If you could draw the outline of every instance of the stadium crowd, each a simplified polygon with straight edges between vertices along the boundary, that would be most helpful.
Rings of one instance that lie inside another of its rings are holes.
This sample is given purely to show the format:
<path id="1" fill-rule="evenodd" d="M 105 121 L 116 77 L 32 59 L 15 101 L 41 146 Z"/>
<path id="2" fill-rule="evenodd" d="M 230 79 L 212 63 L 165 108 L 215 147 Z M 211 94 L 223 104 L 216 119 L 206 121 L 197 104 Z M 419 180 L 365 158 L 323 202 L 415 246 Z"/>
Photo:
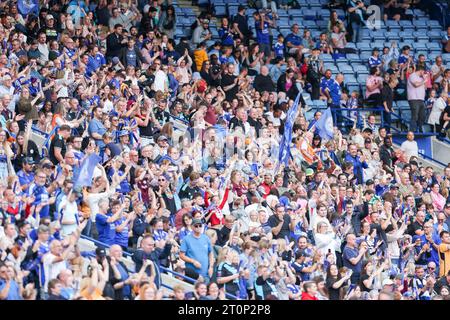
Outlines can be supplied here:
<path id="1" fill-rule="evenodd" d="M 300 20 L 286 37 L 276 34 L 277 7 L 295 6 L 295 1 L 270 1 L 256 4 L 255 25 L 247 24 L 247 6 L 241 5 L 234 19 L 221 18 L 218 41 L 213 40 L 209 27 L 214 18 L 209 11 L 202 13 L 192 25 L 192 36 L 174 40 L 177 20 L 175 7 L 161 0 L 135 0 L 1 1 L 0 7 L 0 300 L 123 300 L 190 299 L 323 300 L 448 300 L 450 296 L 450 165 L 441 171 L 422 165 L 414 135 L 427 123 L 444 136 L 450 127 L 450 70 L 445 69 L 440 55 L 432 66 L 426 65 L 424 56 L 412 56 L 409 47 L 397 48 L 397 43 L 373 51 L 364 97 L 346 88 L 343 76 L 324 69 L 321 53 L 347 54 L 355 51 L 347 43 L 359 41 L 364 25 L 365 2 L 349 0 L 345 7 L 347 16 L 344 22 L 332 11 L 328 28 L 315 40 L 307 30 L 299 34 Z M 402 97 L 410 103 L 412 114 L 407 140 L 394 148 L 390 130 L 393 101 Z M 423 1 L 384 1 L 384 19 L 405 19 L 405 8 L 423 6 Z M 192 291 L 179 284 L 168 290 L 162 286 L 162 274 L 173 271 L 181 282 L 187 277 L 196 281 Z M 313 100 L 325 100 L 329 109 L 306 119 L 309 108 L 301 93 L 309 93 Z M 355 118 L 365 106 L 382 108 L 382 112 L 370 114 L 360 122 Z M 448 36 L 442 40 L 443 53 L 450 51 Z M 378 126 L 381 116 L 387 126 Z"/>

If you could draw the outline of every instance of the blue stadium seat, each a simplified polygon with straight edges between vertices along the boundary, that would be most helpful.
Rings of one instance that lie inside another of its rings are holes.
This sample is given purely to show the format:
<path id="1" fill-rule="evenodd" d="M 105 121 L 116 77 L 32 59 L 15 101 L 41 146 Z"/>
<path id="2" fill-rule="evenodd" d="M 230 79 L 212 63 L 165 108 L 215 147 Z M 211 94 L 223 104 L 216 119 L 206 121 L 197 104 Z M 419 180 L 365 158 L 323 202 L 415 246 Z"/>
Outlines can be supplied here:
<path id="1" fill-rule="evenodd" d="M 359 84 L 355 84 L 351 83 L 352 84 L 347 83 L 347 87 L 350 94 L 351 93 L 354 91 L 358 92 L 358 93 L 360 92 L 360 88 Z"/>
<path id="2" fill-rule="evenodd" d="M 415 16 L 418 17 L 426 17 L 426 13 L 423 11 L 419 9 L 414 9 L 413 11 Z"/>
<path id="3" fill-rule="evenodd" d="M 363 63 L 368 63 L 368 60 L 371 55 L 372 55 L 371 51 L 363 51 L 362 53 L 361 51 L 360 58 Z"/>
<path id="4" fill-rule="evenodd" d="M 412 29 L 414 28 L 412 22 L 408 20 L 403 20 L 399 21 L 399 23 L 400 26 L 403 30 L 408 29 Z"/>
<path id="5" fill-rule="evenodd" d="M 442 28 L 438 20 L 429 20 L 428 22 L 428 26 L 433 27 Z"/>
<path id="6" fill-rule="evenodd" d="M 327 102 L 322 100 L 313 100 L 313 103 L 314 107 L 315 107 L 319 109 L 326 109 L 327 107 Z"/>
<path id="7" fill-rule="evenodd" d="M 414 20 L 413 22 L 414 27 L 415 25 L 416 30 L 424 29 L 428 29 L 428 21 L 424 19 L 420 19 L 418 20 Z"/>
<path id="8" fill-rule="evenodd" d="M 381 50 L 382 50 L 383 46 L 384 46 L 384 42 L 373 42 L 370 44 L 372 49 L 377 48 Z"/>
<path id="9" fill-rule="evenodd" d="M 302 25 L 306 28 L 310 29 L 315 28 L 317 28 L 317 25 L 315 21 L 311 20 L 306 20 L 302 22 Z"/>
<path id="10" fill-rule="evenodd" d="M 409 31 L 404 31 L 399 33 L 399 37 L 401 38 L 401 41 L 406 42 L 415 42 L 413 32 Z"/>
<path id="11" fill-rule="evenodd" d="M 431 51 L 442 50 L 441 43 L 437 42 L 431 42 L 429 43 L 428 44 L 428 50 Z"/>
<path id="12" fill-rule="evenodd" d="M 277 25 L 280 27 L 285 27 L 290 25 L 289 20 L 289 18 L 285 17 L 283 18 L 279 18 L 281 19 L 277 20 Z"/>
<path id="13" fill-rule="evenodd" d="M 357 80 L 359 84 L 360 82 L 361 86 L 365 87 L 365 85 L 368 75 L 362 74 L 363 75 L 358 75 Z"/>
<path id="14" fill-rule="evenodd" d="M 354 71 L 358 73 L 358 74 L 360 73 L 362 74 L 368 72 L 368 66 L 367 64 L 361 65 L 362 64 L 352 65 Z"/>
<path id="15" fill-rule="evenodd" d="M 215 16 L 218 17 L 226 17 L 227 15 L 227 10 L 225 4 L 214 4 L 214 8 Z"/>
<path id="16" fill-rule="evenodd" d="M 352 74 L 346 73 L 344 76 L 345 82 L 348 83 L 358 83 L 357 80 L 357 79 L 354 73 Z"/>
<path id="17" fill-rule="evenodd" d="M 438 41 L 442 40 L 442 35 L 441 30 L 431 30 L 430 32 L 429 30 L 427 34 L 429 38 L 433 41 Z"/>
<path id="18" fill-rule="evenodd" d="M 316 16 L 316 11 L 309 9 L 304 9 L 303 12 L 303 16 L 305 20 L 316 20 L 317 14 Z"/>
<path id="19" fill-rule="evenodd" d="M 371 48 L 371 43 L 369 42 L 360 42 L 362 43 L 358 43 L 356 46 L 361 50 L 370 50 Z"/>
<path id="20" fill-rule="evenodd" d="M 443 60 L 445 63 L 449 63 L 450 61 L 450 53 L 444 53 L 442 54 Z"/>
<path id="21" fill-rule="evenodd" d="M 324 63 L 327 62 L 334 62 L 334 59 L 333 59 L 331 54 L 321 54 L 320 57 L 324 62 Z"/>

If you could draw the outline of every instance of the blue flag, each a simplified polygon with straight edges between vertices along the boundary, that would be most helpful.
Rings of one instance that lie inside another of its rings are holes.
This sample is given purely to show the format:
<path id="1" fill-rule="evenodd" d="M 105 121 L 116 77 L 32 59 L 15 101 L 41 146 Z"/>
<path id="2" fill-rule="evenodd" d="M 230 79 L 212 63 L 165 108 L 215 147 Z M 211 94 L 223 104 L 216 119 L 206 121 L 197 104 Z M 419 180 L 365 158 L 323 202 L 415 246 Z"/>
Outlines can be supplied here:
<path id="1" fill-rule="evenodd" d="M 18 0 L 17 4 L 18 10 L 23 16 L 29 15 L 29 14 L 33 13 L 36 15 L 40 14 L 39 13 L 39 0 Z"/>
<path id="2" fill-rule="evenodd" d="M 284 128 L 284 133 L 281 140 L 279 148 L 279 154 L 278 159 L 277 172 L 280 164 L 283 163 L 287 166 L 290 156 L 290 146 L 292 138 L 292 131 L 294 122 L 298 112 L 300 96 L 300 92 L 297 96 L 293 105 L 287 112 L 286 120 Z"/>
<path id="3" fill-rule="evenodd" d="M 82 163 L 79 171 L 77 177 L 73 180 L 75 181 L 74 185 L 74 189 L 85 186 L 91 186 L 94 170 L 97 164 L 101 161 L 101 157 L 94 153 L 90 155 L 82 162 Z"/>
<path id="4" fill-rule="evenodd" d="M 333 119 L 331 111 L 331 109 L 329 108 L 325 110 L 325 111 L 321 116 L 319 120 L 315 123 L 315 127 L 320 137 L 325 140 L 331 140 L 333 137 Z"/>

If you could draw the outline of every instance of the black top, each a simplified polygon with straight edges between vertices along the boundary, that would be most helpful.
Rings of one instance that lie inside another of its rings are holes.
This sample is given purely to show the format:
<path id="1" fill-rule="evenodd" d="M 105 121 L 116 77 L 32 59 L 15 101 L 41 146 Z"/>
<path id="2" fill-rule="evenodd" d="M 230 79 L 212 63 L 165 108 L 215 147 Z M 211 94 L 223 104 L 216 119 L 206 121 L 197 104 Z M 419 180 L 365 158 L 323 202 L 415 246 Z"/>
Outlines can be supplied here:
<path id="1" fill-rule="evenodd" d="M 62 157 L 64 157 L 66 152 L 66 144 L 63 138 L 58 134 L 52 139 L 50 146 L 49 153 L 49 158 L 55 166 L 56 165 L 60 162 L 56 159 L 54 152 L 55 150 L 55 147 L 61 149 L 61 153 Z"/>
<path id="2" fill-rule="evenodd" d="M 227 74 L 224 74 L 222 77 L 221 84 L 222 88 L 224 88 L 233 84 L 236 78 L 236 76 Z M 226 100 L 230 102 L 235 98 L 239 90 L 239 87 L 236 83 L 236 85 L 227 91 L 225 91 L 226 95 Z"/>
<path id="3" fill-rule="evenodd" d="M 270 76 L 268 75 L 264 76 L 260 74 L 259 74 L 255 77 L 254 81 L 253 86 L 255 89 L 256 90 L 261 93 L 261 92 L 266 91 L 271 92 L 275 91 L 275 88 L 272 80 Z"/>
<path id="4" fill-rule="evenodd" d="M 333 288 L 333 285 L 339 280 L 334 278 L 328 277 L 326 280 L 326 287 L 328 291 L 329 295 L 329 300 L 340 300 L 340 290 L 344 284 L 345 282 L 337 289 Z"/>
<path id="5" fill-rule="evenodd" d="M 290 215 L 286 213 L 285 215 L 284 213 L 284 218 L 283 225 L 279 233 L 272 238 L 276 239 L 284 239 L 285 237 L 289 237 L 290 233 L 290 224 L 291 220 Z M 276 215 L 272 215 L 269 219 L 268 222 L 272 229 L 279 225 L 280 221 Z"/>
<path id="6" fill-rule="evenodd" d="M 106 55 L 108 57 L 120 57 L 121 55 L 121 51 L 124 46 L 121 42 L 123 40 L 123 36 L 122 35 L 118 36 L 117 34 L 113 32 L 113 33 L 109 34 L 106 39 L 107 48 Z"/>

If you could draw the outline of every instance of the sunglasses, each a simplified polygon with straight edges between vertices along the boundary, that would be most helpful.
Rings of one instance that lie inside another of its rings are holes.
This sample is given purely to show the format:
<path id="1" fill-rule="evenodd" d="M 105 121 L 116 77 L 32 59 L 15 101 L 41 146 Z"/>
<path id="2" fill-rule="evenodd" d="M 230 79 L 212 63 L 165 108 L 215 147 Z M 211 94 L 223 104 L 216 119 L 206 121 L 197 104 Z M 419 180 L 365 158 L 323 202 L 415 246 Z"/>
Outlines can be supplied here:
<path id="1" fill-rule="evenodd" d="M 192 227 L 197 228 L 199 228 L 203 226 L 201 224 L 197 224 Z"/>

